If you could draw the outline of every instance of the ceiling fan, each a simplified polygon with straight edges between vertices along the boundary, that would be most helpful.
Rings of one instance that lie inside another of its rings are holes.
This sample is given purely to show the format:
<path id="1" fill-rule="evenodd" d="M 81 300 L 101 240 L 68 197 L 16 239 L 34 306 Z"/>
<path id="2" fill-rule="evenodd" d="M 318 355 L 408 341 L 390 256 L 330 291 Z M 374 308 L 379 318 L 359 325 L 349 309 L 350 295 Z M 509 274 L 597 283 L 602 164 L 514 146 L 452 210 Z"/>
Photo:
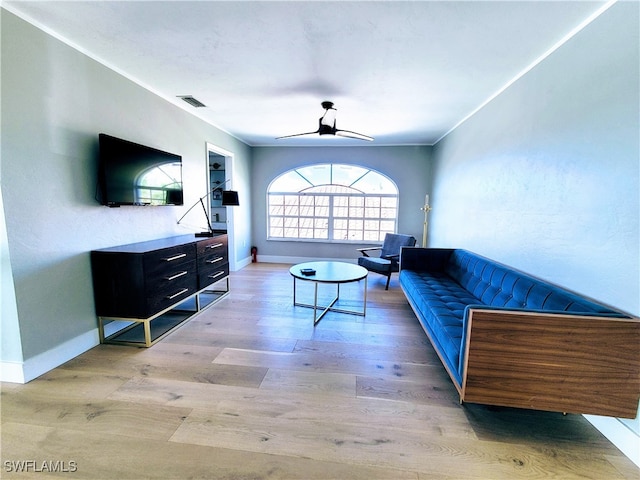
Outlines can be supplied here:
<path id="1" fill-rule="evenodd" d="M 336 128 L 336 121 L 335 119 L 337 110 L 334 107 L 333 102 L 328 101 L 324 101 L 320 104 L 325 110 L 324 115 L 319 120 L 319 127 L 317 131 L 296 134 L 278 137 L 275 139 L 281 139 L 315 134 L 339 136 L 352 138 L 369 141 L 374 141 L 372 137 L 352 131 L 339 129 Z"/>

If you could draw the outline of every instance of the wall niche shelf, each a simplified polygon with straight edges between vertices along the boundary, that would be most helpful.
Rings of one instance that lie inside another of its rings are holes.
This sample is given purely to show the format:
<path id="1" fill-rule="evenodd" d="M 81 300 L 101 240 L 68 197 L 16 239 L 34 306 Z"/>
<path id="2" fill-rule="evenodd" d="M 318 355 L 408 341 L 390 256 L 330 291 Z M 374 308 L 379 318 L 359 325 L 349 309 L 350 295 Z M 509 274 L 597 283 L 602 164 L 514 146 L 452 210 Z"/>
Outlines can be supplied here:
<path id="1" fill-rule="evenodd" d="M 156 343 L 201 311 L 213 305 L 229 294 L 228 238 L 226 234 L 219 233 L 209 238 L 198 238 L 188 235 L 126 245 L 91 251 L 91 257 L 94 294 L 99 326 L 100 342 L 149 347 Z"/>
<path id="2" fill-rule="evenodd" d="M 209 182 L 211 189 L 225 184 L 226 180 L 225 157 L 210 152 L 209 165 Z M 226 228 L 227 218 L 227 207 L 222 205 L 222 191 L 215 191 L 210 197 L 210 208 L 212 225 L 214 229 L 222 228 Z"/>

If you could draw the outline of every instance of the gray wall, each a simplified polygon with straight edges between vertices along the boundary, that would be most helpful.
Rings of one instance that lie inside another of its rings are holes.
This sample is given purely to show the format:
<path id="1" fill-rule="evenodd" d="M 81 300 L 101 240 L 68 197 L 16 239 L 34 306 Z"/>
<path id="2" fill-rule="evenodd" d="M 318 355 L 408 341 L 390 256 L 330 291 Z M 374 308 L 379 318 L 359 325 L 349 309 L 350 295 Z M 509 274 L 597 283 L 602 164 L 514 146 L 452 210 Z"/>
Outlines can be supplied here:
<path id="1" fill-rule="evenodd" d="M 357 258 L 358 254 L 356 248 L 360 245 L 335 243 L 316 243 L 289 241 L 266 241 L 267 229 L 266 195 L 269 184 L 279 175 L 291 169 L 305 165 L 324 163 L 342 163 L 372 168 L 391 178 L 400 189 L 399 206 L 398 232 L 412 234 L 421 242 L 424 217 L 420 209 L 424 205 L 425 187 L 430 177 L 431 167 L 430 159 L 431 147 L 423 146 L 395 147 L 364 147 L 324 147 L 320 148 L 304 147 L 262 147 L 253 149 L 252 177 L 253 207 L 253 242 L 258 248 L 258 260 L 263 259 L 270 261 L 286 261 L 287 257 L 293 261 L 297 258 Z"/>
<path id="2" fill-rule="evenodd" d="M 437 145 L 433 152 L 434 167 L 430 246 L 463 247 L 523 270 L 635 315 L 640 315 L 640 269 L 639 248 L 640 190 L 639 57 L 639 3 L 622 2 L 615 5 Z M 638 464 L 640 416 L 633 420 L 622 420 L 636 435 L 616 426 L 614 419 L 588 418 Z"/>
<path id="3" fill-rule="evenodd" d="M 636 315 L 640 314 L 639 216 L 639 83 L 638 2 L 624 2 L 615 5 L 436 146 L 433 153 L 434 179 L 431 246 L 463 247 L 519 268 Z"/>
<path id="4" fill-rule="evenodd" d="M 207 174 L 206 141 L 235 153 L 233 186 L 241 193 L 241 207 L 235 207 L 234 216 L 242 224 L 236 233 L 236 258 L 248 257 L 250 240 L 249 147 L 41 31 L 2 9 L 2 107 L 1 182 L 8 246 L 3 245 L 3 298 L 8 289 L 5 283 L 5 262 L 9 259 L 14 282 L 17 312 L 2 320 L 2 362 L 22 362 L 96 330 L 97 322 L 94 310 L 89 251 L 98 248 L 194 232 L 175 224 L 183 212 L 205 192 Z M 126 207 L 111 209 L 99 205 L 94 199 L 96 181 L 97 133 L 102 132 L 182 155 L 186 207 Z"/>

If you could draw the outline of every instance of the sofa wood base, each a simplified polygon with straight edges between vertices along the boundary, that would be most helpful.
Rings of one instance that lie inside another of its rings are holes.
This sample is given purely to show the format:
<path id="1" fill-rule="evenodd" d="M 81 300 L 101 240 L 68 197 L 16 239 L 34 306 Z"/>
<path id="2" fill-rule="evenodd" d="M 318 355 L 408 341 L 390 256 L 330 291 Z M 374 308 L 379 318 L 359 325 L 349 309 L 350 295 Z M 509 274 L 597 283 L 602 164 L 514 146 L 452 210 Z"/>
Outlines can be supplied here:
<path id="1" fill-rule="evenodd" d="M 563 314 L 551 314 L 471 309 L 467 328 L 467 353 L 461 390 L 461 400 L 467 402 L 573 413 L 635 418 L 640 394 L 640 356 L 637 349 L 640 344 L 640 322 L 633 319 L 576 316 Z"/>
<path id="2" fill-rule="evenodd" d="M 632 318 L 590 317 L 575 315 L 530 313 L 522 311 L 470 309 L 470 320 L 467 326 L 467 355 L 461 385 L 447 366 L 427 329 L 423 328 L 460 396 L 460 402 L 569 413 L 632 418 L 636 418 L 640 393 L 640 355 L 637 350 L 640 343 L 640 320 Z M 409 304 L 419 317 L 415 307 L 409 299 Z"/>

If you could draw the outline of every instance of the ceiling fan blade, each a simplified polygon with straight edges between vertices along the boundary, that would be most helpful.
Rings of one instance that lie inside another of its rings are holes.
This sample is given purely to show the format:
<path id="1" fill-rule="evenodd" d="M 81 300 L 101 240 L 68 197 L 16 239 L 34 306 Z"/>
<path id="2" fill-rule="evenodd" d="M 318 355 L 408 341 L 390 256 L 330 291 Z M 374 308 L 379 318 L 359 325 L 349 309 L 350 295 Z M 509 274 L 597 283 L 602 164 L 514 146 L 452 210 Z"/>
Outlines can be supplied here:
<path id="1" fill-rule="evenodd" d="M 317 131 L 303 133 L 295 134 L 284 136 L 276 137 L 276 139 L 281 139 L 295 137 L 307 135 L 318 134 L 319 132 L 319 130 L 315 130 Z"/>
<path id="2" fill-rule="evenodd" d="M 375 139 L 371 137 L 366 135 L 351 131 L 338 129 L 335 131 L 335 135 L 350 138 L 358 139 L 368 141 L 372 141 Z"/>

